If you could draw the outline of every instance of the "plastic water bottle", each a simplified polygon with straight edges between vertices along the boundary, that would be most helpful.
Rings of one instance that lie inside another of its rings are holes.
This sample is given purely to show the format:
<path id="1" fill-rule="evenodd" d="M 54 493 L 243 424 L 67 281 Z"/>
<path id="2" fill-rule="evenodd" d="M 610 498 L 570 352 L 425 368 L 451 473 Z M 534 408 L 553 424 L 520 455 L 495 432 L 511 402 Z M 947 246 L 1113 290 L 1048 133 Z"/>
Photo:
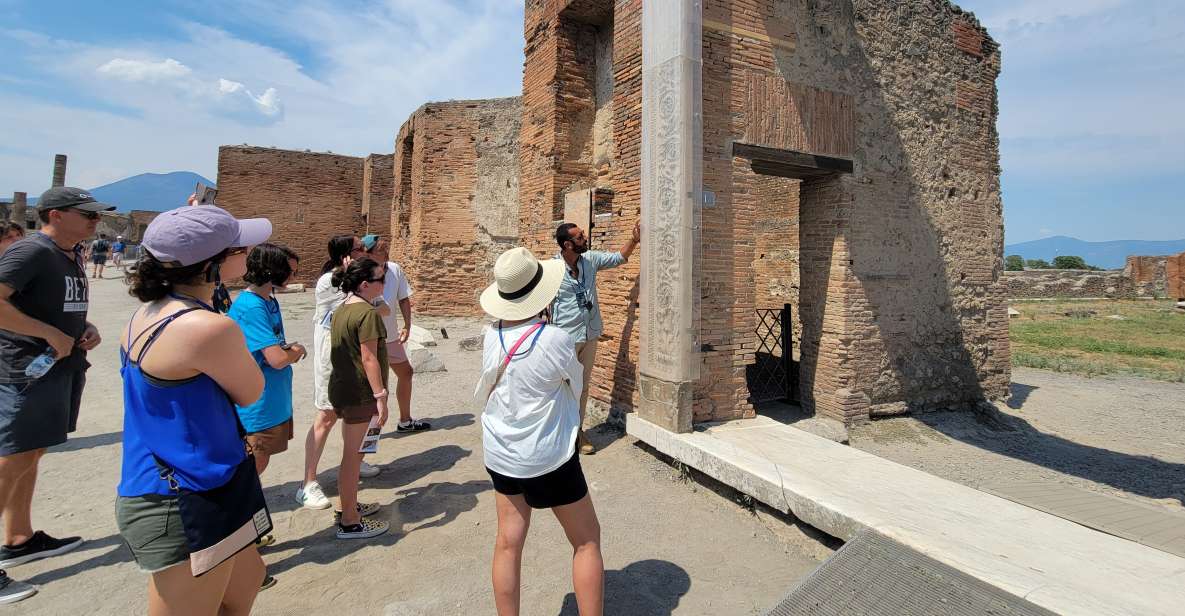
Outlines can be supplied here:
<path id="1" fill-rule="evenodd" d="M 46 352 L 32 360 L 27 366 L 25 370 L 26 376 L 36 379 L 43 377 L 47 373 L 48 373 L 56 361 L 56 353 L 52 347 L 47 347 Z"/>

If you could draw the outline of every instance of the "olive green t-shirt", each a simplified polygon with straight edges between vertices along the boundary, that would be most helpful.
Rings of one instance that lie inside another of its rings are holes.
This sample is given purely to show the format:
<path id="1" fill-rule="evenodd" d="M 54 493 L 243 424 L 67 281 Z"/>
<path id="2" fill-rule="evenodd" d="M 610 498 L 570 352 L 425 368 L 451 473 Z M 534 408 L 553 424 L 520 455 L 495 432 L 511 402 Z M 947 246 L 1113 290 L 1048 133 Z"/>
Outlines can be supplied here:
<path id="1" fill-rule="evenodd" d="M 331 345 L 330 357 L 332 369 L 328 385 L 329 400 L 336 409 L 374 402 L 374 395 L 362 363 L 361 343 L 378 340 L 377 351 L 384 388 L 387 383 L 389 366 L 385 340 L 387 333 L 381 317 L 371 305 L 361 302 L 342 304 L 334 311 L 330 327 Z"/>

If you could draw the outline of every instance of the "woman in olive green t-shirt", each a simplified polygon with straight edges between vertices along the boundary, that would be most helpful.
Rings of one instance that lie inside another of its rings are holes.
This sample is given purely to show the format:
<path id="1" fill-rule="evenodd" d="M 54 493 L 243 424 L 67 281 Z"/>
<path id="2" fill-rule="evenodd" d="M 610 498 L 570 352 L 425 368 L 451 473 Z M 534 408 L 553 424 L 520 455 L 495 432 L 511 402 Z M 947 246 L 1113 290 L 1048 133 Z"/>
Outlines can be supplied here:
<path id="1" fill-rule="evenodd" d="M 337 416 L 343 419 L 343 457 L 339 469 L 338 482 L 342 513 L 338 522 L 337 537 L 342 539 L 374 537 L 389 530 L 389 523 L 362 517 L 377 511 L 377 504 L 358 504 L 357 491 L 362 454 L 358 451 L 372 418 L 377 414 L 380 426 L 388 420 L 387 387 L 388 364 L 385 340 L 387 334 L 380 315 L 375 311 L 373 302 L 382 296 L 384 273 L 382 266 L 368 258 L 361 258 L 334 274 L 332 283 L 348 296 L 334 312 L 330 326 L 331 348 L 330 358 L 332 369 L 328 385 L 329 399 Z"/>

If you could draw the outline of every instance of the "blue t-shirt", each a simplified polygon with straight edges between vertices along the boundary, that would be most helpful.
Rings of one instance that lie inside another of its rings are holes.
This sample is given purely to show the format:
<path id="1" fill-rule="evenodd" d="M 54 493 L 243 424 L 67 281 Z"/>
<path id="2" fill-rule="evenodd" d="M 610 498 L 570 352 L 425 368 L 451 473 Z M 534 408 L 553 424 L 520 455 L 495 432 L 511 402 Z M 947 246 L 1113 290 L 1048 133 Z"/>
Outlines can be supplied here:
<path id="1" fill-rule="evenodd" d="M 259 432 L 289 420 L 292 416 L 292 367 L 288 366 L 280 370 L 273 369 L 264 357 L 263 349 L 285 343 L 285 336 L 279 303 L 274 297 L 265 299 L 248 290 L 239 294 L 227 313 L 241 328 L 245 336 L 248 349 L 256 360 L 262 371 L 265 383 L 262 395 L 255 403 L 244 407 L 235 405 L 241 420 L 247 432 Z"/>

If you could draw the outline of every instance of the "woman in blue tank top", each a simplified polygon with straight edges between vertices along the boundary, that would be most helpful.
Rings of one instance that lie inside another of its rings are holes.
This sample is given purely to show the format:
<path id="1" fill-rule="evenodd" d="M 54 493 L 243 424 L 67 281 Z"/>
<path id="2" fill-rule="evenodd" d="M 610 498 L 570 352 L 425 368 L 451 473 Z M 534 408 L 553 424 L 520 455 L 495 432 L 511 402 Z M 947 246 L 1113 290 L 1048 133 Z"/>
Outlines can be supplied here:
<path id="1" fill-rule="evenodd" d="M 140 568 L 152 575 L 148 588 L 148 614 L 247 614 L 266 576 L 265 567 L 255 548 L 251 546 L 199 577 L 191 575 L 189 549 L 180 521 L 177 497 L 159 471 L 157 460 L 170 467 L 179 488 L 202 491 L 224 486 L 247 456 L 233 404 L 249 405 L 261 395 L 264 379 L 235 322 L 210 308 L 217 280 L 243 276 L 247 247 L 267 240 L 272 227 L 264 218 L 239 221 L 216 206 L 192 206 L 163 213 L 150 224 L 143 237 L 141 257 L 134 272 L 129 274 L 130 293 L 145 303 L 133 316 L 121 340 L 124 405 L 123 459 L 116 508 L 117 523 Z"/>

